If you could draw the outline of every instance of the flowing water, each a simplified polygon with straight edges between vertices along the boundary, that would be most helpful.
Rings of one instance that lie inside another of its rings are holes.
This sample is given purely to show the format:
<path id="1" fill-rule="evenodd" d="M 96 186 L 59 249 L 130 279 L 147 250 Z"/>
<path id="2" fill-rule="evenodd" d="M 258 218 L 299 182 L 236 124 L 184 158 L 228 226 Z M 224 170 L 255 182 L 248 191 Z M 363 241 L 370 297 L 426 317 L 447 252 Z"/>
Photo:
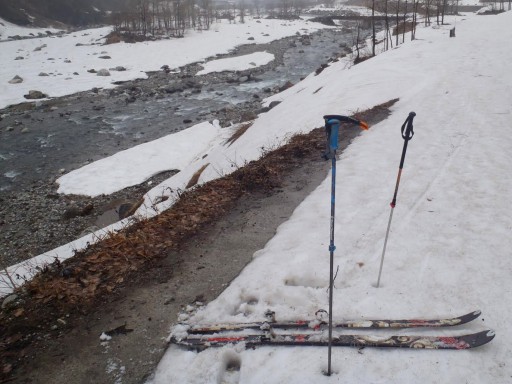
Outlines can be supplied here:
<path id="1" fill-rule="evenodd" d="M 53 181 L 61 174 L 122 150 L 184 129 L 200 121 L 211 120 L 225 116 L 222 111 L 248 108 L 255 109 L 262 108 L 258 101 L 272 93 L 268 91 L 280 87 L 288 81 L 296 83 L 332 58 L 338 57 L 345 53 L 347 48 L 354 45 L 356 22 L 346 21 L 337 29 L 327 29 L 311 35 L 305 42 L 298 36 L 263 46 L 253 45 L 246 46 L 233 54 L 244 54 L 268 49 L 281 51 L 280 63 L 265 66 L 263 71 L 256 69 L 251 81 L 233 81 L 237 74 L 231 76 L 212 74 L 200 76 L 190 76 L 190 81 L 199 85 L 177 92 L 159 93 L 157 98 L 146 89 L 170 84 L 175 80 L 162 80 L 158 83 L 151 83 L 152 79 L 132 82 L 129 87 L 125 85 L 125 93 L 106 91 L 82 93 L 50 102 L 53 108 L 48 107 L 25 111 L 5 112 L 0 123 L 0 194 L 28 188 L 38 181 Z M 134 99 L 128 100 L 130 92 L 144 88 Z M 361 38 L 368 36 L 369 31 L 365 29 Z M 224 124 L 229 123 L 225 118 Z"/>

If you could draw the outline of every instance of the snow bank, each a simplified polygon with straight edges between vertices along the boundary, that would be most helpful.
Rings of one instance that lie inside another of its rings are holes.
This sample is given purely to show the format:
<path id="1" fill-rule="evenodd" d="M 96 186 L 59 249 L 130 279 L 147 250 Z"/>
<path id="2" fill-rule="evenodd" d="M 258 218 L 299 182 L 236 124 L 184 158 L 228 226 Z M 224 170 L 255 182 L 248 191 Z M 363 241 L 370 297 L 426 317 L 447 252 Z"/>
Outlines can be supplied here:
<path id="1" fill-rule="evenodd" d="M 512 367 L 508 365 L 512 342 L 508 321 L 512 304 L 512 259 L 507 256 L 512 248 L 512 176 L 510 172 L 512 138 L 509 134 L 512 92 L 507 64 L 512 57 L 512 51 L 503 49 L 512 37 L 512 13 L 491 17 L 473 17 L 457 24 L 457 39 L 448 38 L 448 27 L 421 29 L 419 39 L 344 71 L 333 65 L 318 76 L 296 86 L 296 94 L 290 94 L 279 106 L 260 118 L 240 141 L 237 150 L 250 156 L 249 140 L 256 146 L 256 136 L 282 137 L 278 128 L 295 126 L 297 130 L 320 125 L 323 113 L 349 113 L 395 97 L 400 98 L 389 118 L 355 140 L 342 155 L 338 165 L 335 267 L 339 266 L 334 295 L 334 319 L 426 317 L 451 316 L 480 308 L 483 312 L 482 318 L 457 329 L 399 331 L 403 334 L 457 334 L 491 328 L 498 334 L 490 344 L 471 351 L 363 350 L 340 348 L 333 351 L 334 376 L 329 378 L 320 373 L 326 368 L 327 352 L 326 348 L 282 347 L 263 347 L 255 350 L 227 347 L 195 353 L 171 346 L 160 364 L 152 383 L 180 382 L 205 383 L 229 382 L 232 372 L 226 369 L 228 362 L 237 361 L 240 368 L 236 375 L 239 383 L 320 383 L 337 381 L 351 383 L 442 383 L 446 382 L 507 383 L 512 375 Z M 317 309 L 328 309 L 329 234 L 330 181 L 328 177 L 296 210 L 291 218 L 279 228 L 276 235 L 221 295 L 194 316 L 189 322 L 247 321 L 262 320 L 266 309 L 275 310 L 278 319 L 312 319 Z M 415 135 L 409 146 L 387 251 L 381 288 L 374 288 L 403 140 L 399 128 L 411 110 L 416 112 Z"/>
<path id="2" fill-rule="evenodd" d="M 204 69 L 198 72 L 197 75 L 202 75 L 214 72 L 231 71 L 240 71 L 265 65 L 274 60 L 274 55 L 267 52 L 256 52 L 251 54 L 229 58 L 221 59 L 208 62 L 202 66 Z"/>
<path id="3" fill-rule="evenodd" d="M 198 124 L 190 128 L 177 133 L 168 135 L 155 141 L 142 144 L 126 150 L 119 152 L 114 155 L 95 162 L 64 175 L 57 180 L 59 193 L 88 195 L 93 197 L 103 194 L 110 194 L 130 186 L 136 185 L 161 172 L 168 170 L 180 170 L 192 162 L 200 159 L 207 153 L 209 148 L 218 144 L 222 132 L 217 120 L 213 124 L 206 122 Z M 222 131 L 230 131 L 227 128 Z"/>

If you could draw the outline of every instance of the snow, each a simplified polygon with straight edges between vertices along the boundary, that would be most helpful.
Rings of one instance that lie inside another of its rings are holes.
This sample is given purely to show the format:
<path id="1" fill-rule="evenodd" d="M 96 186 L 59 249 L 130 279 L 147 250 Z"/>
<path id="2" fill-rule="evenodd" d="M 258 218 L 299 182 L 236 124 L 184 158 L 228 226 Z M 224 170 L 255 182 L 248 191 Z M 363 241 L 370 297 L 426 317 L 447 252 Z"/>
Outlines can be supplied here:
<path id="1" fill-rule="evenodd" d="M 138 145 L 130 149 L 122 151 L 64 175 L 57 180 L 59 187 L 58 192 L 66 194 L 80 194 L 94 196 L 113 193 L 129 186 L 136 185 L 161 172 L 172 169 L 180 169 L 201 158 L 208 151 L 209 147 L 217 145 L 222 132 L 217 120 L 213 123 L 204 122 L 177 133 L 168 135 L 158 140 Z"/>
<path id="2" fill-rule="evenodd" d="M 310 33 L 327 27 L 319 23 L 310 23 L 306 20 L 283 21 L 279 20 L 258 20 L 247 17 L 245 23 L 230 23 L 224 20 L 212 24 L 209 31 L 186 31 L 186 38 L 131 44 L 126 43 L 102 45 L 112 28 L 106 27 L 76 32 L 62 36 L 1 42 L 2 55 L 0 57 L 0 107 L 27 101 L 24 96 L 30 90 L 38 90 L 52 97 L 57 97 L 94 88 L 115 88 L 115 82 L 147 77 L 146 72 L 159 70 L 164 64 L 174 69 L 195 62 L 200 62 L 215 55 L 227 53 L 239 45 L 249 43 L 248 38 L 253 38 L 250 43 L 263 43 L 300 33 Z M 114 68 L 119 66 L 125 67 L 125 71 L 110 71 L 110 76 L 98 76 L 87 71 Z M 19 84 L 7 83 L 17 74 L 25 80 Z M 43 72 L 50 76 L 38 76 Z M 111 59 L 101 59 L 105 56 Z M 24 58 L 15 60 L 18 56 Z"/>
<path id="3" fill-rule="evenodd" d="M 257 52 L 247 55 L 230 58 L 228 58 L 211 61 L 203 65 L 204 69 L 198 72 L 197 75 L 202 75 L 214 72 L 231 71 L 238 71 L 250 68 L 254 68 L 265 65 L 274 60 L 274 55 L 265 51 L 263 52 Z"/>
<path id="4" fill-rule="evenodd" d="M 338 166 L 335 266 L 340 266 L 334 294 L 334 319 L 390 318 L 452 316 L 480 308 L 484 312 L 482 318 L 457 329 L 429 331 L 413 330 L 398 332 L 402 334 L 457 334 L 491 328 L 498 334 L 489 345 L 470 351 L 363 350 L 340 348 L 333 350 L 334 375 L 330 378 L 322 375 L 328 365 L 326 348 L 284 347 L 264 347 L 249 351 L 234 347 L 213 348 L 197 354 L 172 345 L 161 362 L 152 382 L 218 383 L 231 373 L 225 367 L 235 359 L 240 363 L 239 383 L 318 383 L 329 382 L 400 383 L 423 382 L 508 383 L 512 375 L 512 369 L 508 364 L 511 348 L 508 318 L 512 302 L 510 277 L 512 262 L 508 256 L 512 243 L 510 150 L 511 139 L 507 132 L 510 125 L 510 76 L 505 63 L 512 57 L 512 51 L 503 49 L 511 37 L 512 13 L 493 17 L 471 17 L 457 24 L 457 39 L 448 38 L 448 27 L 421 29 L 419 39 L 342 72 L 336 65 L 296 86 L 274 110 L 258 119 L 250 132 L 288 127 L 286 115 L 302 125 L 315 127 L 325 112 L 347 113 L 370 106 L 394 97 L 401 97 L 389 118 L 355 140 L 341 156 Z M 188 323 L 231 322 L 261 320 L 266 309 L 274 310 L 279 319 L 313 319 L 316 309 L 327 307 L 330 178 L 325 180 L 296 210 L 291 218 L 279 228 L 276 235 L 221 295 L 190 319 Z M 392 226 L 380 289 L 374 288 L 402 144 L 399 128 L 411 110 L 416 112 L 415 135 L 409 145 Z M 313 96 L 311 91 L 321 86 L 322 91 Z"/>
<path id="5" fill-rule="evenodd" d="M 9 36 L 36 36 L 40 33 L 46 35 L 46 32 L 49 31 L 53 33 L 59 32 L 60 31 L 54 28 L 39 28 L 27 27 L 19 26 L 2 19 L 0 19 L 0 42 L 3 40 L 7 40 Z"/>
<path id="6" fill-rule="evenodd" d="M 318 76 L 311 75 L 288 90 L 264 101 L 283 101 L 267 113 L 261 114 L 241 137 L 229 146 L 224 141 L 237 127 L 217 131 L 203 122 L 212 134 L 179 168 L 180 172 L 149 192 L 139 215 L 153 215 L 173 204 L 173 197 L 151 208 L 157 196 L 184 188 L 196 170 L 206 166 L 198 182 L 203 183 L 261 156 L 261 148 L 277 147 L 295 133 L 309 131 L 323 124 L 323 114 L 350 114 L 399 97 L 389 117 L 355 139 L 340 156 L 337 168 L 335 238 L 335 268 L 339 266 L 334 293 L 334 319 L 451 317 L 477 309 L 484 311 L 481 318 L 459 328 L 434 330 L 400 330 L 397 334 L 448 335 L 494 329 L 497 336 L 490 344 L 471 351 L 432 351 L 335 348 L 332 355 L 334 374 L 331 378 L 321 374 L 327 367 L 327 348 L 309 347 L 264 347 L 246 351 L 241 344 L 191 353 L 171 344 L 150 383 L 323 383 L 334 382 L 361 383 L 509 383 L 512 377 L 510 361 L 512 337 L 508 320 L 512 306 L 512 260 L 509 256 L 512 245 L 512 191 L 510 118 L 512 113 L 512 78 L 507 65 L 511 60 L 512 12 L 492 16 L 468 16 L 446 19 L 451 25 L 418 28 L 416 39 L 350 68 L 345 61 L 333 63 Z M 324 182 L 304 200 L 263 249 L 254 254 L 253 260 L 217 299 L 193 313 L 185 313 L 169 322 L 207 323 L 263 320 L 266 309 L 275 311 L 278 319 L 314 319 L 316 310 L 328 308 L 330 176 Z M 414 138 L 410 141 L 393 218 L 380 288 L 375 288 L 382 249 L 403 142 L 399 129 L 411 110 L 416 112 Z M 217 33 L 203 35 L 203 46 L 215 46 Z M 457 23 L 457 38 L 448 38 L 452 24 Z M 114 156 L 97 167 L 118 164 Z M 51 252 L 59 257 L 74 247 Z M 131 151 L 131 156 L 144 156 L 141 148 Z M 183 133 L 195 146 L 197 137 Z M 390 335 L 389 331 L 378 331 L 377 336 Z M 182 336 L 183 325 L 174 330 Z M 122 173 L 111 178 L 124 179 Z M 100 188 L 100 181 L 90 183 Z"/>

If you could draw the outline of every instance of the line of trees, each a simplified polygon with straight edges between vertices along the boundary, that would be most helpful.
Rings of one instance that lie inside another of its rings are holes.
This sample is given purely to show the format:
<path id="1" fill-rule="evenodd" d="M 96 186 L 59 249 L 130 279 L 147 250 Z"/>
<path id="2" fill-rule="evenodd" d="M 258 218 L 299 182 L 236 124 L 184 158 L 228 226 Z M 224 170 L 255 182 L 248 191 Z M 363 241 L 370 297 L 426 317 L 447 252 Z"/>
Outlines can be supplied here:
<path id="1" fill-rule="evenodd" d="M 405 41 L 405 32 L 411 32 L 411 40 L 414 40 L 416 36 L 416 26 L 418 23 L 418 16 L 422 16 L 424 21 L 425 25 L 431 25 L 433 17 L 438 25 L 442 25 L 446 14 L 456 14 L 458 11 L 458 0 L 371 0 L 370 6 L 372 13 L 372 56 L 376 56 L 375 47 L 377 43 L 376 36 L 376 12 L 384 15 L 384 26 L 385 36 L 383 41 L 384 51 L 393 48 L 393 42 L 396 46 Z"/>
<path id="2" fill-rule="evenodd" d="M 306 0 L 249 0 L 225 1 L 217 0 L 214 5 L 213 0 L 130 0 L 130 11 L 113 13 L 111 17 L 111 21 L 116 31 L 135 33 L 145 37 L 149 35 L 167 35 L 177 37 L 182 37 L 187 29 L 209 29 L 213 21 L 221 19 L 227 19 L 231 22 L 244 22 L 246 14 L 261 17 L 264 13 L 271 17 L 288 19 L 297 18 L 304 8 Z"/>

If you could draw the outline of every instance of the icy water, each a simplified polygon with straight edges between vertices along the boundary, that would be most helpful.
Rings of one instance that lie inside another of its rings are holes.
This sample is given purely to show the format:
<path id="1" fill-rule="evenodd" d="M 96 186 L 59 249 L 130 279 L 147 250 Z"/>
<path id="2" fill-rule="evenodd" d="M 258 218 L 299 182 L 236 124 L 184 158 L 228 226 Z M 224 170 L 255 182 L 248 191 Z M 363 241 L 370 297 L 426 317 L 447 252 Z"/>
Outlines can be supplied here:
<path id="1" fill-rule="evenodd" d="M 251 101 L 250 108 L 259 109 L 258 101 L 269 95 L 268 89 L 274 89 L 289 81 L 296 83 L 332 58 L 338 57 L 354 44 L 354 22 L 344 22 L 343 27 L 337 30 L 329 29 L 310 35 L 310 44 L 303 44 L 299 37 L 286 39 L 272 45 L 272 49 L 284 51 L 282 63 L 278 65 L 269 65 L 266 72 L 254 74 L 258 81 L 238 82 L 228 81 L 226 77 L 213 74 L 191 77 L 192 81 L 200 83 L 199 91 L 192 88 L 180 92 L 164 93 L 164 97 L 157 98 L 147 94 L 147 84 L 157 87 L 167 85 L 139 82 L 132 82 L 133 88 L 141 87 L 145 89 L 133 100 L 127 101 L 129 94 L 102 92 L 96 95 L 91 92 L 55 100 L 53 108 L 40 109 L 4 114 L 0 127 L 0 193 L 30 188 L 37 181 L 53 181 L 61 174 L 130 147 L 182 130 L 200 121 L 211 120 L 224 116 L 220 111 L 237 108 Z M 266 50 L 268 46 L 251 45 L 242 50 L 242 54 Z"/>

